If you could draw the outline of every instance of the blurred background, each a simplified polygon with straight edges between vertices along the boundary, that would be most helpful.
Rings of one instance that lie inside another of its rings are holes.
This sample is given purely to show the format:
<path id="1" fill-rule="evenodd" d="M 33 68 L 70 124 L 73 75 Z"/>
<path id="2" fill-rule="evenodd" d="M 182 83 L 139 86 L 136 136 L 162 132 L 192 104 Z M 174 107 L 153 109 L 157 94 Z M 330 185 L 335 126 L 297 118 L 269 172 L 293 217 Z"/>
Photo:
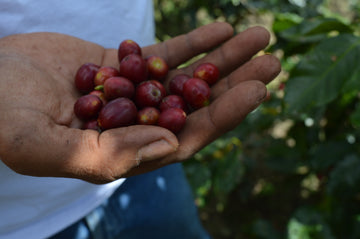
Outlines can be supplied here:
<path id="1" fill-rule="evenodd" d="M 273 54 L 281 60 L 283 72 L 267 87 L 272 93 L 272 99 L 250 114 L 239 127 L 211 144 L 184 164 L 187 174 L 192 186 L 203 224 L 215 239 L 235 238 L 284 239 L 335 239 L 339 238 L 354 239 L 360 238 L 360 56 L 360 0 L 264 0 L 154 0 L 158 40 L 162 41 L 214 21 L 225 21 L 231 23 L 238 33 L 251 26 L 258 25 L 266 27 L 272 34 L 271 44 L 264 52 Z"/>

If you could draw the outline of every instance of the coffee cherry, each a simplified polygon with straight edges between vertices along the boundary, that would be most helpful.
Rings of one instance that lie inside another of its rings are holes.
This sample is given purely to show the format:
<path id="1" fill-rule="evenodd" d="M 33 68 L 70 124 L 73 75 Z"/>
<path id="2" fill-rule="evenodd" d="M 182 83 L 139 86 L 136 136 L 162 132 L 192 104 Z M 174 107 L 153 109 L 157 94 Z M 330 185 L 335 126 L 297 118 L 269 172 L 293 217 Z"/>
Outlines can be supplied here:
<path id="1" fill-rule="evenodd" d="M 95 86 L 94 82 L 94 78 L 98 70 L 99 70 L 100 66 L 97 65 L 92 63 L 85 63 L 78 69 L 76 74 L 75 77 L 75 86 L 79 92 L 84 94 L 88 93 L 93 90 Z"/>
<path id="2" fill-rule="evenodd" d="M 186 122 L 186 114 L 182 109 L 176 108 L 170 108 L 166 110 L 161 112 L 158 121 L 158 125 L 171 131 L 175 134 L 176 134 L 181 131 L 181 130 L 184 126 Z"/>
<path id="3" fill-rule="evenodd" d="M 164 59 L 159 56 L 151 56 L 146 59 L 148 71 L 149 71 L 149 76 L 152 80 L 153 79 L 161 81 L 165 78 L 168 72 L 169 68 L 167 64 Z"/>
<path id="4" fill-rule="evenodd" d="M 123 77 L 111 77 L 106 80 L 104 84 L 104 93 L 107 100 L 112 100 L 116 98 L 124 97 L 132 99 L 135 93 L 135 87 L 133 83 L 129 80 Z"/>
<path id="5" fill-rule="evenodd" d="M 137 113 L 137 109 L 134 103 L 130 99 L 126 98 L 118 98 L 111 101 L 102 108 L 99 115 L 98 119 L 98 123 L 101 129 L 105 130 L 113 128 L 128 126 L 134 124 L 136 121 Z"/>
<path id="6" fill-rule="evenodd" d="M 135 94 L 135 100 L 136 104 L 139 108 L 150 107 L 157 107 L 165 95 L 166 92 L 164 86 L 160 83 L 154 80 L 149 80 L 151 81 L 147 81 L 143 82 L 136 87 Z"/>
<path id="7" fill-rule="evenodd" d="M 148 75 L 148 71 L 146 61 L 139 55 L 135 54 L 132 54 L 128 55 L 124 58 L 122 60 L 119 67 L 120 71 L 120 75 L 128 79 L 134 83 L 134 84 L 138 84 L 142 82 L 147 80 Z"/>
<path id="8" fill-rule="evenodd" d="M 98 97 L 99 97 L 102 102 L 103 106 L 106 104 L 107 104 L 108 101 L 106 100 L 104 92 L 100 90 L 94 90 L 92 91 L 88 94 L 93 95 L 94 95 Z"/>
<path id="9" fill-rule="evenodd" d="M 209 105 L 210 101 L 210 88 L 207 83 L 203 80 L 196 78 L 191 78 L 185 82 L 183 88 L 183 95 L 186 102 L 194 109 L 198 109 L 205 106 Z"/>
<path id="10" fill-rule="evenodd" d="M 215 83 L 216 83 L 219 78 L 219 72 L 218 67 L 211 63 L 203 63 L 196 67 L 196 68 L 193 73 L 193 77 L 201 79 L 211 86 L 212 85 Z"/>
<path id="11" fill-rule="evenodd" d="M 163 111 L 170 108 L 179 108 L 186 112 L 186 104 L 184 100 L 181 96 L 175 95 L 166 95 L 162 100 L 159 106 L 160 111 Z"/>
<path id="12" fill-rule="evenodd" d="M 169 90 L 171 94 L 173 94 L 177 95 L 182 96 L 183 90 L 183 85 L 185 82 L 186 81 L 191 78 L 189 75 L 185 74 L 180 74 L 176 75 L 170 80 L 169 85 Z"/>
<path id="13" fill-rule="evenodd" d="M 98 125 L 97 119 L 92 119 L 94 120 L 90 120 L 85 122 L 84 123 L 82 127 L 82 129 L 90 129 L 95 130 L 99 132 L 100 132 L 100 127 Z"/>
<path id="14" fill-rule="evenodd" d="M 157 108 L 153 107 L 146 107 L 138 111 L 137 118 L 137 124 L 144 125 L 156 125 L 160 114 L 160 112 Z"/>
<path id="15" fill-rule="evenodd" d="M 119 76 L 120 74 L 118 70 L 116 68 L 108 66 L 104 66 L 100 68 L 96 74 L 94 80 L 95 86 L 105 85 L 104 84 L 104 83 L 108 78 L 113 77 Z"/>
<path id="16" fill-rule="evenodd" d="M 141 56 L 142 54 L 141 48 L 140 47 L 135 41 L 128 39 L 121 42 L 118 48 L 118 59 L 120 63 L 125 56 L 132 54 L 136 54 Z"/>
<path id="17" fill-rule="evenodd" d="M 88 120 L 96 118 L 98 114 L 102 107 L 102 102 L 99 97 L 98 97 L 94 95 L 84 95 L 77 99 L 77 100 L 74 105 L 74 112 L 77 117 L 82 120 Z"/>
<path id="18" fill-rule="evenodd" d="M 149 80 L 149 82 L 151 82 L 153 84 L 158 87 L 161 92 L 163 96 L 163 97 L 167 95 L 167 93 L 164 85 L 160 82 L 156 80 Z"/>

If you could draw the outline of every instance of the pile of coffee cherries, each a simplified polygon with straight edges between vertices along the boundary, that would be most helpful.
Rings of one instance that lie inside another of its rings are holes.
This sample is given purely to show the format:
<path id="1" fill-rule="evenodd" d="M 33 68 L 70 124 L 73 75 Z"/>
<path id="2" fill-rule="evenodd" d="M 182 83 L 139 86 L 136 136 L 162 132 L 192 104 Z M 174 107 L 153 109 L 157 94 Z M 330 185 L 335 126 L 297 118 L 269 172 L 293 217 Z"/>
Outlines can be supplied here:
<path id="1" fill-rule="evenodd" d="M 169 67 L 165 60 L 159 56 L 153 55 L 144 58 L 140 47 L 134 40 L 124 40 L 119 45 L 118 52 L 119 68 L 108 66 L 100 66 L 93 63 L 85 63 L 78 70 L 75 77 L 75 86 L 82 96 L 78 98 L 74 105 L 74 113 L 83 123 L 83 129 L 93 129 L 100 132 L 110 129 L 138 124 L 143 125 L 155 125 L 163 127 L 177 134 L 185 126 L 187 114 L 209 104 L 210 98 L 210 87 L 219 79 L 219 70 L 213 63 L 202 63 L 193 71 L 193 75 L 179 74 L 171 78 L 166 92 L 164 82 L 169 72 Z"/>

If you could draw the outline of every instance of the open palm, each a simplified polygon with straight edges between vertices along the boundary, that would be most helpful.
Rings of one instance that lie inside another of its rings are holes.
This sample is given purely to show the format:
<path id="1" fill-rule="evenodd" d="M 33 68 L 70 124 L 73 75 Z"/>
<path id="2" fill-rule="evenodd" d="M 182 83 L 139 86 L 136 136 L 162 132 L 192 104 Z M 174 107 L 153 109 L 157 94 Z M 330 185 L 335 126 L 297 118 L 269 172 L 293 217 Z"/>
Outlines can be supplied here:
<path id="1" fill-rule="evenodd" d="M 187 34 L 181 35 L 165 42 L 142 48 L 144 56 L 155 54 L 164 57 L 171 69 L 169 77 L 180 72 L 190 73 L 201 61 L 212 62 L 220 68 L 221 80 L 212 87 L 212 101 L 210 105 L 188 115 L 185 127 L 177 137 L 169 131 L 160 127 L 139 125 L 108 130 L 101 133 L 91 130 L 79 130 L 80 123 L 73 114 L 73 105 L 79 95 L 74 86 L 74 76 L 79 66 L 87 61 L 97 64 L 118 67 L 117 49 L 105 49 L 98 45 L 69 36 L 55 33 L 39 33 L 15 35 L 0 39 L 0 126 L 0 157 L 5 164 L 18 173 L 35 176 L 69 177 L 82 179 L 94 183 L 105 183 L 116 179 L 150 171 L 168 164 L 185 160 L 211 142 L 238 125 L 246 116 L 266 98 L 266 85 L 280 72 L 280 66 L 278 60 L 270 55 L 266 55 L 252 59 L 257 52 L 267 46 L 269 39 L 269 33 L 261 27 L 251 28 L 235 36 L 231 27 L 225 23 L 215 23 L 197 29 Z M 185 68 L 177 69 L 179 65 L 199 54 L 210 51 L 205 57 Z"/>

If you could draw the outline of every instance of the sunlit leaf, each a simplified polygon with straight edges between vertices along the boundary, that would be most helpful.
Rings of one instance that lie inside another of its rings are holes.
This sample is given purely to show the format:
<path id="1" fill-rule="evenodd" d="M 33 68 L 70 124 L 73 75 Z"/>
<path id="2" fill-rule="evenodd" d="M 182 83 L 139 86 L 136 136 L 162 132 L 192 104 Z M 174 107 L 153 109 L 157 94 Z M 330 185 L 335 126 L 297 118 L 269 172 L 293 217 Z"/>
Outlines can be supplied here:
<path id="1" fill-rule="evenodd" d="M 299 207 L 296 211 L 293 217 L 289 220 L 288 227 L 288 239 L 335 239 L 329 225 L 326 222 L 321 212 L 315 209 L 307 207 Z"/>
<path id="2" fill-rule="evenodd" d="M 340 35 L 340 36 L 328 39 L 317 46 L 313 51 L 309 52 L 292 72 L 286 88 L 285 100 L 289 111 L 299 113 L 311 109 L 311 107 L 316 107 L 324 105 L 335 99 L 348 79 L 352 78 L 354 74 L 358 74 L 358 59 L 360 59 L 360 38 L 350 35 Z"/>
<path id="3" fill-rule="evenodd" d="M 299 15 L 290 13 L 288 12 L 282 12 L 284 13 L 279 13 L 275 14 L 275 20 L 273 24 L 272 28 L 274 32 L 281 32 L 290 28 L 296 25 L 301 23 L 304 20 Z"/>
<path id="4" fill-rule="evenodd" d="M 275 21 L 276 25 L 274 26 L 279 30 L 282 28 L 286 28 L 281 31 L 277 32 L 278 42 L 274 45 L 274 49 L 283 49 L 285 56 L 289 56 L 297 54 L 301 55 L 308 51 L 312 46 L 327 38 L 330 34 L 334 35 L 339 34 L 352 33 L 352 28 L 338 20 L 334 19 L 326 18 L 320 16 L 313 18 L 305 18 L 304 20 L 297 24 L 290 25 L 289 19 L 285 20 L 279 20 Z"/>
<path id="5" fill-rule="evenodd" d="M 313 42 L 321 39 L 331 31 L 335 31 L 344 33 L 348 33 L 353 32 L 351 28 L 345 24 L 335 19 L 317 18 L 307 19 L 303 21 L 299 24 L 282 32 L 281 36 L 293 42 Z"/>

